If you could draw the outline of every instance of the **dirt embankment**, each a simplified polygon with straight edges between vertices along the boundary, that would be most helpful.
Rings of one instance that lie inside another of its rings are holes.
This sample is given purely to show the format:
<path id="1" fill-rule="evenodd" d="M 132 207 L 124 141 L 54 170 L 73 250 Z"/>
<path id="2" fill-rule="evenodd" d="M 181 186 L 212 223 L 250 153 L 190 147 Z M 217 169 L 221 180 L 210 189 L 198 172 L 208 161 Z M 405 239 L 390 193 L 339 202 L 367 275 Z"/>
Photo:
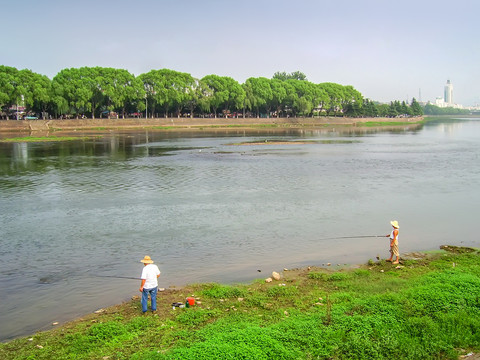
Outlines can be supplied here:
<path id="1" fill-rule="evenodd" d="M 360 126 L 366 122 L 374 122 L 379 123 L 386 122 L 391 123 L 398 122 L 400 126 L 409 123 L 416 124 L 424 118 L 361 118 L 331 117 L 309 118 L 297 117 L 299 118 L 161 118 L 147 119 L 143 118 L 115 119 L 79 119 L 61 120 L 57 119 L 53 120 L 0 120 L 0 131 L 13 131 L 20 132 L 81 129 L 104 128 L 114 129 L 123 128 L 169 127 L 179 128 L 206 127 L 257 126 L 266 125 L 286 127 L 319 127 L 331 125 L 356 126 Z"/>

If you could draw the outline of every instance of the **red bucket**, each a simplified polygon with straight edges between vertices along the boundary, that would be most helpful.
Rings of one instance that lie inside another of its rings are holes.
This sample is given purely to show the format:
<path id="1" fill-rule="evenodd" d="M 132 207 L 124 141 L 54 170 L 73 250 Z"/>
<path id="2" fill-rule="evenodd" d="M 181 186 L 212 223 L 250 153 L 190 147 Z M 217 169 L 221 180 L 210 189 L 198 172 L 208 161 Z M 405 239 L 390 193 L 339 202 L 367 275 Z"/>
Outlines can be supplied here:
<path id="1" fill-rule="evenodd" d="M 195 305 L 195 298 L 191 297 L 187 297 L 186 300 L 186 304 L 190 307 Z"/>

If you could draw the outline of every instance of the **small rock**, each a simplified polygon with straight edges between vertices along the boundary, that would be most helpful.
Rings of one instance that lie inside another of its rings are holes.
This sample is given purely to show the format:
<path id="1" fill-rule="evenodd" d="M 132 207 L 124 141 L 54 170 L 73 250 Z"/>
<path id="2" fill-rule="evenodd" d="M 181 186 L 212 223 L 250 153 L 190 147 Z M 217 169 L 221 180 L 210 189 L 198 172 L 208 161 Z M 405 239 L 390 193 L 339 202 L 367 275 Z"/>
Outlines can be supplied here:
<path id="1" fill-rule="evenodd" d="M 323 298 L 321 297 L 318 298 L 319 301 L 323 301 Z"/>
<path id="2" fill-rule="evenodd" d="M 280 274 L 274 271 L 272 273 L 272 278 L 276 280 L 280 280 L 281 277 Z"/>
<path id="3" fill-rule="evenodd" d="M 37 345 L 35 346 L 39 349 L 43 349 L 43 346 L 39 345 Z"/>
<path id="4" fill-rule="evenodd" d="M 395 267 L 397 269 L 401 269 L 405 267 L 403 266 L 399 265 Z"/>
<path id="5" fill-rule="evenodd" d="M 57 322 L 53 322 L 52 325 L 54 326 L 60 324 Z"/>
<path id="6" fill-rule="evenodd" d="M 267 283 L 269 283 L 273 281 L 273 279 L 271 278 L 266 278 L 265 281 Z"/>
<path id="7" fill-rule="evenodd" d="M 239 298 L 236 300 L 241 301 L 245 300 L 243 299 L 245 298 Z"/>
<path id="8" fill-rule="evenodd" d="M 284 268 L 283 271 L 288 271 L 288 269 L 286 268 Z"/>
<path id="9" fill-rule="evenodd" d="M 327 263 L 327 266 L 331 266 L 331 263 Z"/>
<path id="10" fill-rule="evenodd" d="M 99 309 L 93 312 L 96 313 L 96 314 L 104 312 L 104 309 Z"/>
<path id="11" fill-rule="evenodd" d="M 29 338 L 28 341 L 33 341 L 33 338 Z"/>
<path id="12" fill-rule="evenodd" d="M 284 315 L 287 316 L 289 316 L 289 313 L 286 311 L 284 311 Z"/>
<path id="13" fill-rule="evenodd" d="M 196 305 L 201 305 L 203 303 L 200 301 L 195 302 L 198 304 Z"/>
<path id="14" fill-rule="evenodd" d="M 385 271 L 383 269 L 379 271 L 382 273 Z"/>
<path id="15" fill-rule="evenodd" d="M 158 291 L 162 292 L 165 291 L 165 288 L 158 288 Z"/>

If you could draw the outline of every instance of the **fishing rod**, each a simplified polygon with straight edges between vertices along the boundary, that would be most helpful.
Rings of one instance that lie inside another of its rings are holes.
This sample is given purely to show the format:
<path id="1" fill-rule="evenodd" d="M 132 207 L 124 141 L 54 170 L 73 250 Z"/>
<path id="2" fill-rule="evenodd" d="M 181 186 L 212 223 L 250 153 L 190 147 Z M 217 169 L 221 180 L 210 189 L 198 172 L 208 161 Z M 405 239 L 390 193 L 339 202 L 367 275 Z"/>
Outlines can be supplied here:
<path id="1" fill-rule="evenodd" d="M 140 278 L 132 277 L 121 276 L 105 275 L 94 275 L 95 277 L 110 278 L 117 278 L 126 279 L 141 280 Z"/>
<path id="2" fill-rule="evenodd" d="M 356 236 L 346 236 L 338 237 L 324 238 L 319 240 L 325 240 L 342 239 L 346 239 L 363 238 L 370 238 L 383 237 L 387 237 L 384 235 L 360 235 Z"/>
<path id="3" fill-rule="evenodd" d="M 47 276 L 43 276 L 38 280 L 40 284 L 50 284 L 54 282 L 61 281 L 66 279 L 66 277 Z M 122 276 L 106 275 L 100 275 L 82 274 L 90 277 L 109 278 L 129 279 L 133 280 L 142 280 L 139 278 Z"/>

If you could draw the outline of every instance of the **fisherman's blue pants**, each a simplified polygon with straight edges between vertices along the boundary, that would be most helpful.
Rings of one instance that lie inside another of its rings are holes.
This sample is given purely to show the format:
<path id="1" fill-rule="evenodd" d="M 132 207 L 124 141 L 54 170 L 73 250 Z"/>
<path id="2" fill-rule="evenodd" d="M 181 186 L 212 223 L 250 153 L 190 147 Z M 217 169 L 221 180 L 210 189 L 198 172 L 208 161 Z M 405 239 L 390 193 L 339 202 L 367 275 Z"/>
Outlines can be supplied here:
<path id="1" fill-rule="evenodd" d="M 151 302 L 151 309 L 152 311 L 156 311 L 157 306 L 156 301 L 156 297 L 158 288 L 156 286 L 155 288 L 147 289 L 144 288 L 142 292 L 142 296 L 141 300 L 142 310 L 145 313 L 147 310 L 148 301 L 148 297 L 150 294 Z"/>

